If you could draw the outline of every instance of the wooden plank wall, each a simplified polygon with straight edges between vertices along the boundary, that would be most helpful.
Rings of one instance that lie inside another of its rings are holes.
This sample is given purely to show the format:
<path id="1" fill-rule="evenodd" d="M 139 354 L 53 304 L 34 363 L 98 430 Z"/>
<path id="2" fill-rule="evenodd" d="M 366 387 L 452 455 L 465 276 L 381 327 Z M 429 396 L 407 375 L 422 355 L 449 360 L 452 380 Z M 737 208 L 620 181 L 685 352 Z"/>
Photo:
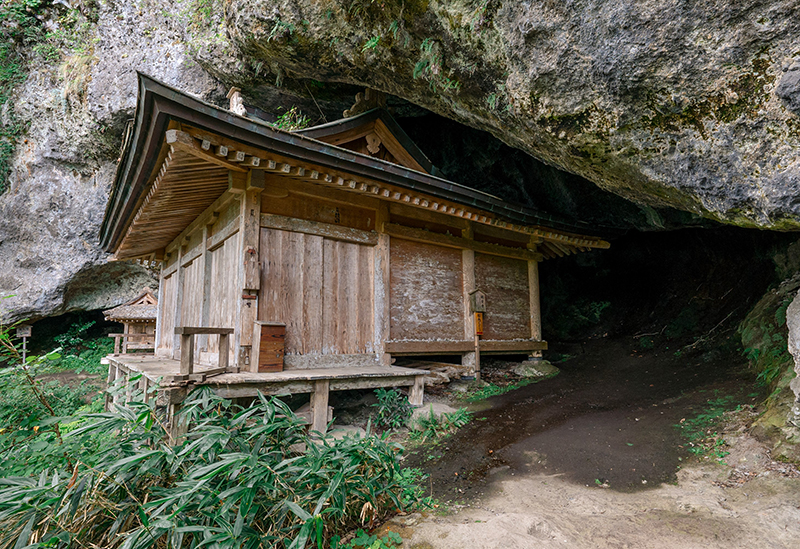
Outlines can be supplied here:
<path id="1" fill-rule="evenodd" d="M 232 275 L 236 270 L 240 247 L 240 235 L 237 233 L 225 240 L 221 246 L 211 251 L 211 266 L 209 296 L 209 313 L 207 325 L 213 327 L 235 327 L 236 304 L 239 298 L 237 294 L 236 280 Z M 207 351 L 213 355 L 218 353 L 219 337 L 210 337 L 207 346 Z M 230 349 L 230 363 L 233 364 L 235 350 L 231 344 Z"/>
<path id="2" fill-rule="evenodd" d="M 262 228 L 260 244 L 261 270 L 261 291 L 258 314 L 260 320 L 286 323 L 286 354 L 352 354 L 373 352 L 373 280 L 374 252 L 371 246 L 339 241 L 314 235 L 266 228 Z"/>
<path id="3" fill-rule="evenodd" d="M 490 340 L 511 339 L 527 339 L 531 337 L 530 312 L 530 294 L 528 284 L 528 265 L 526 261 L 486 254 L 475 253 L 475 286 L 486 294 L 487 309 L 484 318 L 484 339 Z"/>
<path id="4" fill-rule="evenodd" d="M 204 270 L 202 255 L 184 267 L 184 274 L 183 295 L 181 303 L 181 325 L 186 326 L 202 326 L 202 294 Z M 198 345 L 196 352 L 206 351 L 204 346 Z"/>
<path id="5" fill-rule="evenodd" d="M 177 275 L 174 273 L 161 280 L 161 297 L 159 301 L 160 315 L 158 330 L 159 336 L 156 352 L 158 356 L 172 356 L 174 334 L 176 302 L 176 297 Z"/>
<path id="6" fill-rule="evenodd" d="M 410 339 L 417 340 L 430 340 L 441 339 L 464 340 L 462 250 L 393 238 L 390 243 L 390 337 L 394 340 Z"/>
<path id="7" fill-rule="evenodd" d="M 171 245 L 174 249 L 163 269 L 160 289 L 158 338 L 156 355 L 173 358 L 175 342 L 174 330 L 176 322 L 183 326 L 236 327 L 236 306 L 240 298 L 237 285 L 238 260 L 241 239 L 238 231 L 239 221 L 239 202 L 235 200 L 212 216 L 207 216 L 209 228 L 205 228 L 202 224 Z M 196 345 L 196 359 L 200 362 L 215 363 L 218 358 L 218 336 L 200 336 L 195 339 Z M 235 363 L 236 350 L 232 344 L 230 351 L 230 363 Z M 182 267 L 175 264 L 181 261 Z"/>

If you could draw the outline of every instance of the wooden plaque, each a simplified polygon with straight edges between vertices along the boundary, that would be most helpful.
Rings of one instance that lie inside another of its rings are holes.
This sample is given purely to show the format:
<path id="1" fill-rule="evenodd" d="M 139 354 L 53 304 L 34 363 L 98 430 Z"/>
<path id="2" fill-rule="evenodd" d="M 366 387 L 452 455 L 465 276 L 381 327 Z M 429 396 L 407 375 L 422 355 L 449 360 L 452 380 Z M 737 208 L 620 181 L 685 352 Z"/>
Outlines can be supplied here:
<path id="1" fill-rule="evenodd" d="M 283 364 L 285 348 L 285 324 L 272 322 L 256 321 L 255 332 L 254 359 L 257 363 L 257 372 L 278 372 L 283 371 Z"/>

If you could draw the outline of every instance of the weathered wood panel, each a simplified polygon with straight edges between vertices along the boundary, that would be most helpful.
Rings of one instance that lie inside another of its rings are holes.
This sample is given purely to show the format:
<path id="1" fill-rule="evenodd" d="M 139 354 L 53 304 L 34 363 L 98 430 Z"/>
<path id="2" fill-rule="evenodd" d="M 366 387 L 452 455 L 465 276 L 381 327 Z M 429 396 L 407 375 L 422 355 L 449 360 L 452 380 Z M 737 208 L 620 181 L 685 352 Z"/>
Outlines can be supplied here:
<path id="1" fill-rule="evenodd" d="M 528 285 L 528 265 L 527 261 L 485 254 L 475 253 L 475 270 L 476 288 L 486 293 L 487 310 L 484 316 L 484 339 L 527 339 L 531 337 L 530 314 L 530 297 Z"/>
<path id="2" fill-rule="evenodd" d="M 187 265 L 183 269 L 184 273 L 183 294 L 181 302 L 181 326 L 202 326 L 202 303 L 203 297 L 202 293 L 204 270 L 204 263 L 200 257 Z M 206 350 L 197 348 L 196 351 Z"/>
<path id="3" fill-rule="evenodd" d="M 174 272 L 173 274 L 162 279 L 161 284 L 161 297 L 158 305 L 161 315 L 160 314 L 159 338 L 156 352 L 159 356 L 163 355 L 168 356 L 172 353 L 174 334 L 176 302 L 176 285 L 177 277 Z"/>
<path id="4" fill-rule="evenodd" d="M 462 250 L 392 238 L 390 244 L 390 339 L 448 339 L 461 340 L 464 336 Z"/>
<path id="5" fill-rule="evenodd" d="M 240 234 L 235 234 L 234 236 L 224 241 L 223 245 L 211 252 L 211 275 L 209 296 L 210 300 L 209 307 L 208 326 L 220 328 L 234 328 L 236 323 L 235 317 L 237 300 L 241 299 L 237 285 L 237 280 L 238 261 L 240 245 Z M 207 353 L 217 353 L 219 339 L 215 336 L 210 336 L 208 344 Z M 230 354 L 230 359 L 234 359 L 235 351 L 231 345 Z"/>
<path id="6" fill-rule="evenodd" d="M 262 201 L 261 212 L 281 215 L 286 217 L 295 218 L 338 225 L 369 231 L 375 228 L 375 211 L 350 205 L 346 205 L 328 201 L 291 194 L 284 198 L 277 198 L 271 197 Z"/>
<path id="7" fill-rule="evenodd" d="M 261 263 L 261 297 L 259 301 L 259 320 L 286 324 L 286 354 L 355 354 L 373 351 L 373 283 L 372 279 L 373 247 L 328 239 L 313 235 L 266 228 L 262 228 L 260 245 Z"/>

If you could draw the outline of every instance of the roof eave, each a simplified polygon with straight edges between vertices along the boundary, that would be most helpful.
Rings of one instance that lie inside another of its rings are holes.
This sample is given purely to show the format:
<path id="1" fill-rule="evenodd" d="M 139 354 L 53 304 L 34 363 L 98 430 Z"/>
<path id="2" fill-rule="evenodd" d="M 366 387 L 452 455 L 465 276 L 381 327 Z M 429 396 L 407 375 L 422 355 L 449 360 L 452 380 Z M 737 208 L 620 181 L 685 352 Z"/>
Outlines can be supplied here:
<path id="1" fill-rule="evenodd" d="M 321 142 L 311 138 L 277 129 L 264 123 L 241 117 L 178 91 L 139 72 L 139 93 L 132 134 L 123 149 L 100 233 L 101 246 L 111 254 L 117 250 L 144 194 L 163 142 L 163 137 L 170 120 L 187 123 L 224 135 L 232 139 L 288 157 L 343 171 L 385 183 L 419 191 L 437 197 L 476 207 L 507 219 L 526 225 L 545 225 L 557 230 L 580 230 L 581 223 L 564 223 L 519 205 L 507 203 L 498 198 L 447 180 Z"/>

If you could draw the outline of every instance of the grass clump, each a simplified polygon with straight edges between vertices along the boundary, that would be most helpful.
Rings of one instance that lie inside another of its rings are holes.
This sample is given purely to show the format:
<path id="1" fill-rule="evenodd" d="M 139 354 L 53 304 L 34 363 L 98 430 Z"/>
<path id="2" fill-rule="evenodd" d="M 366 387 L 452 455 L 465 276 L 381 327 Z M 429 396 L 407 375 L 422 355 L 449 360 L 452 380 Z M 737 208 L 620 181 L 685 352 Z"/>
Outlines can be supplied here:
<path id="1" fill-rule="evenodd" d="M 478 386 L 466 392 L 463 398 L 469 402 L 474 402 L 482 400 L 507 393 L 514 390 L 549 379 L 558 375 L 558 371 L 554 373 L 546 376 L 524 378 L 512 383 L 505 385 L 499 385 L 494 383 L 490 383 L 484 386 Z"/>
<path id="2" fill-rule="evenodd" d="M 409 434 L 411 440 L 422 442 L 427 440 L 440 438 L 451 434 L 460 428 L 468 424 L 471 419 L 471 413 L 464 408 L 460 408 L 454 412 L 441 414 L 438 418 L 434 413 L 432 406 L 429 413 L 430 414 L 421 416 L 415 422 Z"/>

